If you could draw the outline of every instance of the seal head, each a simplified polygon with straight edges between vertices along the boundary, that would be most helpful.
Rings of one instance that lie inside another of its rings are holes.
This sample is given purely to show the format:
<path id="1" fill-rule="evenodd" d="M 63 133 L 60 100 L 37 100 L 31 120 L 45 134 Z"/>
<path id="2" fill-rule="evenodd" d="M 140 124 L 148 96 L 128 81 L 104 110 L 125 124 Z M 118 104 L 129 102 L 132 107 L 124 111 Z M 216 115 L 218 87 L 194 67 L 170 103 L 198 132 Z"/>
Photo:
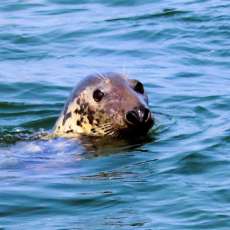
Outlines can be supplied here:
<path id="1" fill-rule="evenodd" d="M 123 136 L 131 136 L 129 135 L 139 136 L 147 133 L 154 123 L 148 104 L 148 99 L 143 85 L 140 81 L 127 79 L 124 75 L 113 73 L 107 73 L 105 74 L 97 74 L 91 75 L 82 80 L 75 88 L 72 93 L 54 127 L 54 134 L 60 136 L 77 136 L 81 135 L 94 136 L 110 136 L 114 137 Z"/>

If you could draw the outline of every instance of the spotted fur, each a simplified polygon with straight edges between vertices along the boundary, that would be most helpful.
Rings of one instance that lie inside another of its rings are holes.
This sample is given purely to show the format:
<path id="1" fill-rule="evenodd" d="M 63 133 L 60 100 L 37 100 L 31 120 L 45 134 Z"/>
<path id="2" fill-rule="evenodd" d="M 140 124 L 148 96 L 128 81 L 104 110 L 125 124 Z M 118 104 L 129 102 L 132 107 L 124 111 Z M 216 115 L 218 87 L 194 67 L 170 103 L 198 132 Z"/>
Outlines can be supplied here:
<path id="1" fill-rule="evenodd" d="M 77 136 L 81 135 L 98 136 L 117 136 L 121 130 L 125 130 L 128 129 L 127 125 L 124 121 L 124 114 L 129 110 L 141 105 L 148 107 L 148 103 L 146 94 L 141 95 L 135 91 L 133 85 L 136 80 L 128 80 L 125 76 L 114 73 L 109 73 L 105 74 L 97 74 L 89 76 L 79 83 L 73 91 L 54 127 L 54 134 L 60 136 Z M 104 97 L 100 102 L 96 102 L 93 97 L 93 92 L 97 89 L 104 91 Z"/>

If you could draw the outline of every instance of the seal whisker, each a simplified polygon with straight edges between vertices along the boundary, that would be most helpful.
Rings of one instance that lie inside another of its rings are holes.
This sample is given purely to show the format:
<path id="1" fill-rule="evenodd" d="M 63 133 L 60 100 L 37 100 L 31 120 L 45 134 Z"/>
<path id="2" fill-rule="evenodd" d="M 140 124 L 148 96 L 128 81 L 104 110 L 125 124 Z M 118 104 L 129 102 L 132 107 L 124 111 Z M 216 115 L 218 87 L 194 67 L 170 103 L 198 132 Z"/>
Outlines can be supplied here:
<path id="1" fill-rule="evenodd" d="M 115 130 L 107 134 L 114 137 L 118 137 L 118 133 L 117 130 Z"/>
<path id="2" fill-rule="evenodd" d="M 105 76 L 101 73 L 97 71 L 94 71 L 97 73 L 96 77 L 103 80 L 106 80 Z"/>
<path id="3" fill-rule="evenodd" d="M 103 128 L 104 129 L 113 127 L 112 126 L 112 124 L 107 124 L 99 126 L 99 128 Z"/>
<path id="4" fill-rule="evenodd" d="M 125 77 L 127 75 L 126 70 L 126 65 L 124 60 L 123 62 L 122 69 L 122 73 Z"/>
<path id="5" fill-rule="evenodd" d="M 108 122 L 107 123 L 101 124 L 97 127 L 101 128 L 105 128 L 110 127 L 108 128 L 112 127 L 112 123 Z"/>
<path id="6" fill-rule="evenodd" d="M 107 125 L 103 126 L 105 125 L 101 126 L 99 126 L 99 128 L 106 132 L 107 131 L 114 130 L 114 129 L 111 124 Z"/>
<path id="7" fill-rule="evenodd" d="M 118 134 L 118 130 L 111 127 L 110 129 L 105 130 L 105 134 L 111 136 L 117 136 Z"/>

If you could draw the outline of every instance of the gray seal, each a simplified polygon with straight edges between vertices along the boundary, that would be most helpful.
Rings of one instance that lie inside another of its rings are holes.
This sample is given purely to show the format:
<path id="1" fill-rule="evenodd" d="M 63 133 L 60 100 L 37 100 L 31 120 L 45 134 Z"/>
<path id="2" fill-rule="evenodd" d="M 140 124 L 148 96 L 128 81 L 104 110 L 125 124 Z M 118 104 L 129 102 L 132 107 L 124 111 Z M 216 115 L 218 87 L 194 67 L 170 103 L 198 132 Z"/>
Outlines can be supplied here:
<path id="1" fill-rule="evenodd" d="M 124 75 L 116 73 L 107 73 L 103 74 L 92 74 L 85 78 L 75 87 L 55 125 L 52 133 L 56 136 L 79 137 L 80 135 L 93 136 L 109 136 L 114 137 L 125 136 L 127 137 L 145 135 L 153 125 L 154 121 L 148 105 L 148 99 L 142 83 L 137 80 L 129 79 Z"/>

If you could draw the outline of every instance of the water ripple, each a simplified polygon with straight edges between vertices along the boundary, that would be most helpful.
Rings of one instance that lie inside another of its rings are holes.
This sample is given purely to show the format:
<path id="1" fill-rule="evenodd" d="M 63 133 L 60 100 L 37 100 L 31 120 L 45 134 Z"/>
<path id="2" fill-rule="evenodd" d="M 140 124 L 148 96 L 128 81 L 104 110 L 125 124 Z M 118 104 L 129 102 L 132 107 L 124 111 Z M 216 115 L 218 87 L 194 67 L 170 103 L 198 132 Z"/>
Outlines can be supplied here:
<path id="1" fill-rule="evenodd" d="M 0 202 L 1 229 L 31 229 L 38 227 L 45 229 L 209 229 L 230 229 L 229 220 L 229 176 L 230 123 L 229 114 L 230 95 L 229 80 L 229 28 L 229 2 L 217 0 L 162 1 L 140 0 L 127 1 L 115 0 L 110 1 L 98 0 L 36 0 L 32 2 L 15 0 L 8 0 L 0 4 L 0 147 L 0 177 L 1 181 Z M 149 96 L 150 105 L 155 117 L 156 125 L 145 140 L 117 141 L 82 138 L 81 140 L 68 140 L 61 138 L 46 140 L 41 140 L 39 135 L 50 131 L 68 96 L 75 84 L 88 73 L 116 71 L 125 73 L 142 81 Z"/>

